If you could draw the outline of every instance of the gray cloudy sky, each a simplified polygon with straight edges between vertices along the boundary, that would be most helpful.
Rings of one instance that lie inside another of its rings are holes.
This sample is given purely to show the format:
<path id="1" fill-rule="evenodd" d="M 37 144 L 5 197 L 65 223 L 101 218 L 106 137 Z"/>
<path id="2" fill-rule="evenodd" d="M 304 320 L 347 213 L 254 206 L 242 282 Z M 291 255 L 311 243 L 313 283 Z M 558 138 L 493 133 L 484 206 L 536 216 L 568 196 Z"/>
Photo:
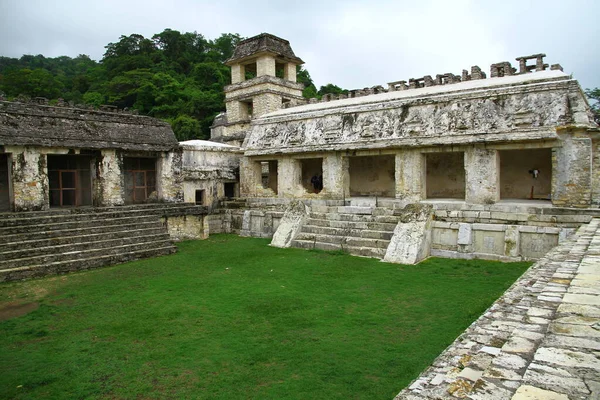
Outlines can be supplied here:
<path id="1" fill-rule="evenodd" d="M 238 33 L 246 37 L 268 32 L 289 40 L 296 55 L 302 58 L 317 87 L 331 82 L 348 89 L 366 87 L 398 80 L 450 72 L 457 74 L 473 65 L 478 65 L 489 75 L 489 64 L 509 60 L 516 66 L 515 57 L 542 52 L 547 54 L 546 63 L 559 63 L 580 82 L 583 88 L 600 87 L 600 0 L 464 0 L 442 1 L 430 0 L 394 1 L 378 0 L 364 1 L 342 0 L 265 1 L 191 0 L 0 0 L 0 56 L 19 57 L 24 54 L 42 54 L 48 57 L 88 55 L 97 60 L 101 59 L 106 44 L 117 41 L 120 35 L 136 33 L 149 37 L 167 28 L 187 32 L 196 31 L 211 39 L 223 33 Z"/>

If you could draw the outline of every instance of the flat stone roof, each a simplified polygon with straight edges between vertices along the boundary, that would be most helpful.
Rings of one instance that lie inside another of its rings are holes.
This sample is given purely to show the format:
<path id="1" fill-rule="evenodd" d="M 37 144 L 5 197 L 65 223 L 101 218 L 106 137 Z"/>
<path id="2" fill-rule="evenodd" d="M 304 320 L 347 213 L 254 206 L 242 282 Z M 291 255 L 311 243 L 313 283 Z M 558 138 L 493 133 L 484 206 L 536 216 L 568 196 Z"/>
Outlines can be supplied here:
<path id="1" fill-rule="evenodd" d="M 122 112 L 109 112 L 66 107 L 42 105 L 27 103 L 0 101 L 0 145 L 19 146 L 58 147 L 94 149 L 113 149 L 157 151 L 169 151 L 178 147 L 178 143 L 169 123 L 151 117 L 135 115 Z"/>
<path id="2" fill-rule="evenodd" d="M 377 94 L 372 94 L 364 96 L 303 105 L 283 109 L 270 113 L 264 115 L 256 120 L 263 120 L 272 117 L 279 117 L 308 112 L 331 109 L 397 100 L 424 97 L 433 97 L 437 95 L 444 95 L 452 93 L 469 91 L 471 93 L 475 93 L 487 90 L 492 88 L 512 86 L 529 85 L 537 85 L 550 84 L 558 80 L 570 80 L 571 76 L 559 70 L 544 70 L 546 71 L 533 72 L 525 74 L 507 76 L 473 80 L 463 82 L 412 89 L 395 91 Z"/>

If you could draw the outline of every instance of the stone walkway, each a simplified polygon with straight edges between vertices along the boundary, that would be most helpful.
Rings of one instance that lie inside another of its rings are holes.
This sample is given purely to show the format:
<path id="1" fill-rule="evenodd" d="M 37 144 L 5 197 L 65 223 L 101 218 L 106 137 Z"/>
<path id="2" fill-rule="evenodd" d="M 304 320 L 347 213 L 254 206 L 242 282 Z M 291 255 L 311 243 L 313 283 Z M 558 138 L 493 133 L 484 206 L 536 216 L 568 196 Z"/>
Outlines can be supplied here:
<path id="1" fill-rule="evenodd" d="M 518 281 L 450 346 L 407 388 L 401 391 L 395 399 L 453 399 L 460 398 L 489 400 L 498 399 L 524 400 L 543 399 L 553 400 L 600 399 L 600 219 L 593 219 L 590 223 L 581 227 L 573 237 L 552 250 L 529 269 Z"/>

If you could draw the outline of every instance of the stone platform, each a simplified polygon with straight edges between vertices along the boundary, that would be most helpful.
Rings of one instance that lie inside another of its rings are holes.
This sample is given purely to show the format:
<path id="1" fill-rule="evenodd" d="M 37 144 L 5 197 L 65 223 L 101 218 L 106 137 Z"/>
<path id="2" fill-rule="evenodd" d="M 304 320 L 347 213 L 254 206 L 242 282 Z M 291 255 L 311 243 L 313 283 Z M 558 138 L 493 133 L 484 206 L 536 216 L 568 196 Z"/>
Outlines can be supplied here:
<path id="1" fill-rule="evenodd" d="M 586 399 L 600 399 L 600 219 L 594 218 L 591 222 L 580 227 L 575 235 L 549 252 L 535 264 L 497 301 L 451 345 L 408 387 L 401 391 L 396 399 L 508 399 L 516 400 L 535 399 L 563 400 Z"/>

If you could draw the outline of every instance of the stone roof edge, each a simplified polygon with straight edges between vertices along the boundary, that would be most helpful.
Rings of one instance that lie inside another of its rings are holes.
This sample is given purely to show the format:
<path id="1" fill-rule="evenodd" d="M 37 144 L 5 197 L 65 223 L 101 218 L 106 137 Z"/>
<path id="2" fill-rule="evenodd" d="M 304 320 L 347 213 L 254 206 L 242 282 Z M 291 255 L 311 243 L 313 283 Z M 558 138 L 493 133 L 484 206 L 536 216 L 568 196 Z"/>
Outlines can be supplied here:
<path id="1" fill-rule="evenodd" d="M 253 120 L 251 125 L 265 125 L 285 121 L 299 120 L 340 113 L 346 113 L 358 112 L 395 108 L 417 102 L 429 102 L 433 103 L 446 98 L 479 98 L 497 95 L 521 93 L 533 89 L 546 91 L 558 88 L 552 85 L 564 86 L 565 90 L 574 84 L 578 84 L 577 80 L 567 77 L 526 84 L 510 84 L 481 88 L 450 91 L 431 94 L 407 96 L 396 98 L 387 98 L 388 93 L 367 96 L 369 100 L 354 104 L 347 102 L 352 99 L 336 100 L 334 106 L 302 110 L 298 110 L 299 107 L 286 109 L 284 114 L 281 110 L 267 114 Z"/>
<path id="2" fill-rule="evenodd" d="M 245 157 L 284 154 L 299 154 L 303 153 L 337 151 L 370 150 L 392 150 L 401 148 L 429 147 L 447 143 L 450 139 L 452 146 L 478 144 L 507 142 L 506 135 L 511 135 L 510 143 L 558 139 L 558 135 L 555 129 L 545 128 L 511 131 L 491 134 L 488 133 L 482 134 L 455 135 L 439 137 L 402 138 L 392 139 L 387 138 L 378 140 L 371 139 L 349 143 L 333 143 L 327 144 L 321 143 L 309 146 L 297 146 L 254 149 L 256 148 L 247 149 L 243 148 Z"/>
<path id="3" fill-rule="evenodd" d="M 83 121 L 88 120 L 107 123 L 119 123 L 135 125 L 148 125 L 170 127 L 169 123 L 153 117 L 120 112 L 111 112 L 70 107 L 64 107 L 25 103 L 6 101 L 0 100 L 0 106 L 9 104 L 9 108 L 0 108 L 0 113 L 24 115 L 30 117 L 45 117 L 66 119 L 81 120 Z M 84 118 L 85 115 L 109 118 L 109 121 L 101 119 L 88 119 Z M 45 110 L 57 112 L 54 114 L 42 112 Z M 36 109 L 41 111 L 36 113 Z M 20 106 L 24 107 L 19 109 Z"/>

